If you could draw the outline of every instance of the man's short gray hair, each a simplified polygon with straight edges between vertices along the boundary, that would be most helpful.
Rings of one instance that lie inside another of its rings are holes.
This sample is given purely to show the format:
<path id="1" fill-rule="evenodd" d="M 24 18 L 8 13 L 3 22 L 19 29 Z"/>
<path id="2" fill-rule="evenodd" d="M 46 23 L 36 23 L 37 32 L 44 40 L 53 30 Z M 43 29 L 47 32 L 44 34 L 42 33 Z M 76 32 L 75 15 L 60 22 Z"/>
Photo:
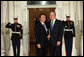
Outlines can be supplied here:
<path id="1" fill-rule="evenodd" d="M 49 12 L 52 13 L 54 13 L 56 17 L 56 13 L 53 11 Z"/>

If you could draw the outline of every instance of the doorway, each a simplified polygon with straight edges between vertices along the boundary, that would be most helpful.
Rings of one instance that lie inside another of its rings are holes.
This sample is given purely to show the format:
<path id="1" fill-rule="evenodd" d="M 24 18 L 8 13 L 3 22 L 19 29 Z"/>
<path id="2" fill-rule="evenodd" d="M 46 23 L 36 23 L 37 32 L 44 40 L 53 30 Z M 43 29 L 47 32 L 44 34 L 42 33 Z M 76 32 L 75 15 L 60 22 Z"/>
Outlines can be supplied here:
<path id="1" fill-rule="evenodd" d="M 30 8 L 28 9 L 29 11 L 29 35 L 30 47 L 29 56 L 36 56 L 37 54 L 37 52 L 35 51 L 37 51 L 35 47 L 36 42 L 35 35 L 34 26 L 35 28 L 36 21 L 38 21 L 40 13 L 41 14 L 42 13 L 46 14 L 48 22 L 50 19 L 49 18 L 49 14 L 52 10 L 53 11 L 55 12 L 55 8 Z M 47 55 L 48 57 L 49 54 L 49 50 Z"/>

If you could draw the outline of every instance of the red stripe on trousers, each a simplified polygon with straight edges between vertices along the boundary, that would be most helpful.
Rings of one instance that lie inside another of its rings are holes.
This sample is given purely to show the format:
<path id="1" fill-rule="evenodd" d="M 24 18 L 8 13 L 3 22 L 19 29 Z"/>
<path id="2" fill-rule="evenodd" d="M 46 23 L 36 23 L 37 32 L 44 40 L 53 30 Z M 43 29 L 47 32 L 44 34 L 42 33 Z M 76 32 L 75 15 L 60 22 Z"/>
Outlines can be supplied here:
<path id="1" fill-rule="evenodd" d="M 19 52 L 19 57 L 20 55 L 20 50 Z M 21 45 L 20 44 L 20 46 L 21 46 Z"/>
<path id="2" fill-rule="evenodd" d="M 66 57 L 67 55 L 67 50 L 65 50 L 66 52 Z"/>

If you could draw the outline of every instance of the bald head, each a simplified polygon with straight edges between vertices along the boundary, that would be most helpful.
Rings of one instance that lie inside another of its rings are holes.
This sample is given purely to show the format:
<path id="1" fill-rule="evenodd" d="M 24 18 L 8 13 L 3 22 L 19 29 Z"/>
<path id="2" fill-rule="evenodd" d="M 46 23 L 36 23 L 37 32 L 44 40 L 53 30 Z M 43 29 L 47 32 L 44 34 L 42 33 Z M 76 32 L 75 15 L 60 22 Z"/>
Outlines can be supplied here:
<path id="1" fill-rule="evenodd" d="M 51 13 L 50 11 L 50 19 L 53 20 L 56 18 L 56 13 L 52 11 Z"/>

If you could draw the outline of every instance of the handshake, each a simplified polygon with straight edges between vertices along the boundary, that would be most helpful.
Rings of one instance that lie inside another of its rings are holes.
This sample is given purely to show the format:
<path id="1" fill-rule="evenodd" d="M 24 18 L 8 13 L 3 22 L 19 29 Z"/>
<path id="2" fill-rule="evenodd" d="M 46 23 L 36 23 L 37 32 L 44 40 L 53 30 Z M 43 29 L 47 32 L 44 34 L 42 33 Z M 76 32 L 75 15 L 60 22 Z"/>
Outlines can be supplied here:
<path id="1" fill-rule="evenodd" d="M 57 46 L 60 46 L 61 42 L 59 41 L 57 41 Z M 48 40 L 52 37 L 50 35 L 47 36 Z M 39 44 L 36 45 L 38 46 L 36 47 L 41 48 L 41 45 Z"/>
<path id="2" fill-rule="evenodd" d="M 51 36 L 49 35 L 47 36 L 48 40 L 49 40 Z"/>
<path id="3" fill-rule="evenodd" d="M 23 39 L 23 34 L 21 34 L 21 39 Z"/>

